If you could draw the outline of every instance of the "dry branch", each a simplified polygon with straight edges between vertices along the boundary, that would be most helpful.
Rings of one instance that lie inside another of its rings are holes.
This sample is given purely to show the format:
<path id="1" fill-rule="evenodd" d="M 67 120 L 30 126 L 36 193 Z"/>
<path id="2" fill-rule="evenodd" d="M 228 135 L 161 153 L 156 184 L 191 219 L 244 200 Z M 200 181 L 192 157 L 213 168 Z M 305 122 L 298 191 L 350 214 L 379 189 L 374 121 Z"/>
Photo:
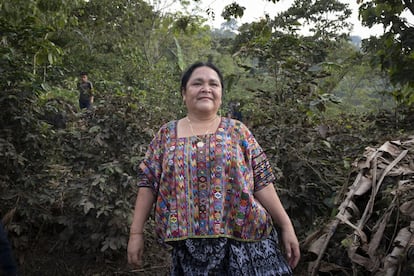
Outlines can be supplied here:
<path id="1" fill-rule="evenodd" d="M 336 217 L 315 233 L 308 237 L 304 246 L 309 253 L 318 255 L 316 260 L 310 263 L 308 269 L 309 275 L 318 275 L 320 271 L 329 272 L 341 272 L 345 275 L 355 273 L 355 267 L 375 275 L 398 275 L 405 263 L 403 257 L 408 254 L 409 247 L 413 245 L 414 224 L 414 136 L 407 141 L 390 141 L 385 143 L 377 149 L 371 148 L 366 148 L 365 155 L 354 163 L 357 174 L 352 184 L 347 189 L 346 195 L 339 207 Z M 347 259 L 340 262 L 336 257 L 330 259 L 330 255 L 342 248 Z M 348 272 L 344 272 L 343 262 L 348 264 Z"/>

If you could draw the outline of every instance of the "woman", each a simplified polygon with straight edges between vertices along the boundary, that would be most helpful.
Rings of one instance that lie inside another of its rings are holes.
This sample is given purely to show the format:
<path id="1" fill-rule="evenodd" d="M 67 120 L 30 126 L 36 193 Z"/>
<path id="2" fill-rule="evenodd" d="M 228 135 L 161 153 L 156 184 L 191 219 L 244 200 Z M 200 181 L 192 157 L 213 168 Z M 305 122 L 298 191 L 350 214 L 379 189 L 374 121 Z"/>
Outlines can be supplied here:
<path id="1" fill-rule="evenodd" d="M 263 151 L 247 127 L 237 120 L 217 116 L 222 101 L 223 83 L 222 73 L 212 64 L 199 62 L 192 65 L 183 75 L 181 81 L 182 96 L 187 109 L 187 116 L 177 121 L 172 121 L 162 126 L 151 143 L 144 159 L 140 165 L 139 187 L 128 245 L 128 262 L 135 266 L 141 266 L 144 247 L 144 225 L 150 213 L 152 204 L 156 202 L 155 217 L 157 235 L 165 242 L 172 246 L 172 275 L 292 275 L 291 269 L 297 265 L 300 257 L 299 244 L 292 224 L 279 199 L 273 184 L 275 179 L 268 161 Z M 279 226 L 287 260 L 283 258 L 277 246 L 278 238 L 273 222 Z"/>

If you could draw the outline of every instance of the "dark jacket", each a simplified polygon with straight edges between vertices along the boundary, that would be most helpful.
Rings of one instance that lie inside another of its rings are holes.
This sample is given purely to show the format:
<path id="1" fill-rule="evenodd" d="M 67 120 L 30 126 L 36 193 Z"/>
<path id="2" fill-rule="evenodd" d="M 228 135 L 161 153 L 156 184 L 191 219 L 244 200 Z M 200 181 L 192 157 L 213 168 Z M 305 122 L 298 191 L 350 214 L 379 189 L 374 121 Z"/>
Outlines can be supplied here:
<path id="1" fill-rule="evenodd" d="M 1 222 L 0 223 L 0 275 L 4 275 L 11 276 L 17 275 L 17 267 L 15 262 L 10 244 L 5 231 Z"/>

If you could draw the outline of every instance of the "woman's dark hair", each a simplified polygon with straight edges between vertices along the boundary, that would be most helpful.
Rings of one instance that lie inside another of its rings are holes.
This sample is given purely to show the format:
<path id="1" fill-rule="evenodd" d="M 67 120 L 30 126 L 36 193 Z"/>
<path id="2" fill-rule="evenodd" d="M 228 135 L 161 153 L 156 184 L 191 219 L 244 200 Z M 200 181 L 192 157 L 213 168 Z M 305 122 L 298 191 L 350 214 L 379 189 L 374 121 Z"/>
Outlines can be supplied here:
<path id="1" fill-rule="evenodd" d="M 209 62 L 197 62 L 195 63 L 194 63 L 190 66 L 187 69 L 183 74 L 181 78 L 181 85 L 180 89 L 181 93 L 184 89 L 185 90 L 187 84 L 194 70 L 200 67 L 204 67 L 205 66 L 210 68 L 216 72 L 220 80 L 221 85 L 222 89 L 222 94 L 224 91 L 224 87 L 223 82 L 224 84 L 223 77 L 223 76 L 220 70 L 213 64 Z"/>

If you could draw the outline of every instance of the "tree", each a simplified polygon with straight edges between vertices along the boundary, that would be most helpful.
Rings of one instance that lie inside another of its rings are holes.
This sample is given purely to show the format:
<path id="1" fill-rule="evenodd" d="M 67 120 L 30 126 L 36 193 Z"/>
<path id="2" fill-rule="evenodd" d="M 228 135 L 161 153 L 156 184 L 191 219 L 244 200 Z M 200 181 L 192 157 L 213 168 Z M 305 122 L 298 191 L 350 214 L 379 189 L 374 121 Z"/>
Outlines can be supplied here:
<path id="1" fill-rule="evenodd" d="M 328 52 L 338 48 L 342 39 L 346 37 L 347 31 L 343 23 L 350 15 L 350 11 L 345 4 L 332 0 L 323 1 L 295 1 L 289 9 L 279 14 L 273 19 L 267 16 L 259 21 L 244 25 L 240 28 L 234 44 L 234 51 L 239 61 L 246 69 L 250 75 L 257 75 L 257 79 L 266 78 L 255 84 L 253 80 L 254 91 L 260 91 L 260 98 L 266 102 L 265 106 L 271 109 L 273 104 L 286 106 L 292 103 L 302 116 L 293 116 L 297 122 L 305 123 L 309 120 L 308 114 L 311 102 L 318 98 L 317 81 L 328 75 L 322 66 L 317 65 L 326 61 Z M 274 117 L 264 119 L 259 116 L 257 120 L 268 124 L 285 112 L 280 113 L 273 111 Z M 305 36 L 301 33 L 301 29 L 309 27 L 310 34 Z M 259 110 L 267 114 L 266 109 L 260 106 Z M 255 111 L 255 116 L 259 115 Z"/>
<path id="2" fill-rule="evenodd" d="M 80 2 L 78 1 L 65 1 L 63 0 L 50 2 L 45 0 L 17 0 L 12 3 L 10 1 L 0 0 L 0 29 L 2 32 L 2 41 L 0 44 L 1 57 L 0 64 L 2 68 L 1 81 L 2 86 L 11 86 L 20 85 L 28 81 L 31 83 L 38 83 L 45 79 L 47 70 L 61 62 L 63 54 L 62 47 L 55 40 L 59 31 L 76 19 L 69 15 L 70 10 Z"/>
<path id="3" fill-rule="evenodd" d="M 414 80 L 412 77 L 414 74 L 414 60 L 413 56 L 414 44 L 414 27 L 404 16 L 404 12 L 414 16 L 414 2 L 411 0 L 357 0 L 360 5 L 359 11 L 362 24 L 368 27 L 378 24 L 383 25 L 384 29 L 384 33 L 378 37 L 371 37 L 363 42 L 363 50 L 373 53 L 373 57 L 371 61 L 373 67 L 379 66 L 388 74 L 392 83 L 399 88 L 394 91 L 393 94 L 401 108 L 407 107 L 414 108 Z"/>
<path id="4" fill-rule="evenodd" d="M 328 62 L 321 64 L 330 75 L 319 83 L 319 89 L 325 94 L 332 94 L 340 99 L 340 104 L 329 104 L 329 112 L 324 114 L 324 117 L 329 117 L 332 119 L 334 114 L 341 114 L 345 113 L 354 114 L 360 114 L 385 111 L 390 111 L 395 107 L 393 99 L 389 93 L 393 88 L 387 76 L 377 68 L 371 68 L 369 62 L 370 56 L 362 53 L 354 44 L 347 40 L 343 40 L 338 49 L 334 49 L 328 53 Z M 319 102 L 315 101 L 316 105 Z"/>

